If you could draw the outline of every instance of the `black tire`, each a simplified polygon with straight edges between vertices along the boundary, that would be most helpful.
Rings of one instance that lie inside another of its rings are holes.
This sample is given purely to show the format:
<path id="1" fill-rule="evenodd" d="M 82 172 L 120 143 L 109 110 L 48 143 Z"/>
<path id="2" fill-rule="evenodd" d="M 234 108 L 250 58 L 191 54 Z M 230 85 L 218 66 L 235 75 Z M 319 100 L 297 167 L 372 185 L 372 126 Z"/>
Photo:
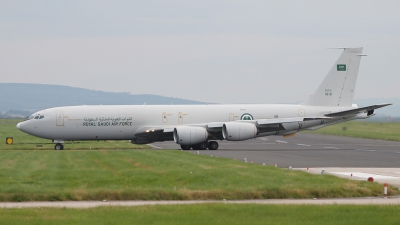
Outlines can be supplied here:
<path id="1" fill-rule="evenodd" d="M 217 150 L 219 146 L 219 144 L 215 141 L 210 141 L 208 144 L 208 149 L 211 150 Z"/>
<path id="2" fill-rule="evenodd" d="M 64 148 L 62 147 L 64 147 L 61 143 L 57 143 L 54 148 L 56 150 L 63 150 Z"/>
<path id="3" fill-rule="evenodd" d="M 191 146 L 189 145 L 181 145 L 181 149 L 184 150 L 190 150 Z"/>
<path id="4" fill-rule="evenodd" d="M 208 143 L 206 142 L 204 142 L 197 145 L 198 150 L 206 150 L 208 146 Z"/>

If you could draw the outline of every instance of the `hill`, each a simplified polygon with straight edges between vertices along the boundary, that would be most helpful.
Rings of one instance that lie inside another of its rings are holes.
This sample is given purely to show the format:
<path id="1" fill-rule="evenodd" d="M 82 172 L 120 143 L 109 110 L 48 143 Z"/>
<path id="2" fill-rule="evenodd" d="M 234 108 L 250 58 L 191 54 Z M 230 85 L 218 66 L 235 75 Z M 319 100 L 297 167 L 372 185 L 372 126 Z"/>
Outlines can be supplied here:
<path id="1" fill-rule="evenodd" d="M 34 84 L 10 83 L 0 83 L 0 115 L 11 117 L 21 115 L 25 116 L 29 115 L 33 112 L 43 109 L 60 106 L 81 105 L 97 105 L 101 104 L 126 105 L 141 105 L 145 103 L 149 105 L 162 104 L 205 104 L 205 103 L 178 98 L 164 97 L 163 96 L 147 94 L 135 95 L 125 92 L 121 93 L 105 92 L 73 87 L 58 85 Z"/>
<path id="2" fill-rule="evenodd" d="M 0 117 L 22 117 L 27 116 L 34 112 L 42 109 L 60 106 L 81 105 L 94 105 L 105 104 L 124 105 L 141 105 L 145 103 L 149 105 L 162 104 L 176 104 L 205 104 L 207 103 L 177 98 L 167 97 L 156 95 L 147 94 L 135 95 L 125 92 L 119 93 L 99 91 L 59 85 L 33 84 L 11 83 L 0 83 Z M 387 103 L 393 103 L 394 105 L 377 110 L 377 115 L 368 120 L 381 121 L 400 121 L 400 98 L 381 98 L 379 99 L 361 99 L 353 101 L 360 107 L 374 104 Z"/>

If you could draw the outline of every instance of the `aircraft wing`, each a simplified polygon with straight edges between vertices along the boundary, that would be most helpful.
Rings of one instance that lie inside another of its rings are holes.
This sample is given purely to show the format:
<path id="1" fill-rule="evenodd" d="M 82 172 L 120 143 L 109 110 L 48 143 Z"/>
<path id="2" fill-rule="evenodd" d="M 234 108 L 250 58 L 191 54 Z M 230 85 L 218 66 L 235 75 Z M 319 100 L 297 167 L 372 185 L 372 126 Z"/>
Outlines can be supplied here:
<path id="1" fill-rule="evenodd" d="M 191 126 L 204 127 L 208 130 L 213 131 L 217 131 L 222 129 L 224 123 L 228 123 L 226 122 L 210 122 L 212 123 L 196 124 L 189 124 L 173 126 L 157 127 L 143 127 L 134 134 L 138 135 L 142 135 L 141 134 L 145 135 L 153 133 L 168 132 L 173 132 L 175 127 L 182 126 Z M 332 117 L 326 116 L 321 116 L 319 117 L 306 117 L 284 118 L 267 119 L 249 120 L 243 120 L 229 121 L 230 122 L 254 123 L 257 127 L 265 125 L 279 124 L 295 122 L 300 122 L 314 120 L 328 119 Z"/>
<path id="2" fill-rule="evenodd" d="M 351 115 L 356 115 L 360 113 L 368 113 L 368 116 L 373 114 L 375 109 L 381 108 L 386 106 L 393 105 L 390 103 L 384 103 L 386 104 L 381 104 L 368 106 L 354 109 L 337 112 L 333 113 L 325 114 L 325 116 L 332 117 L 344 116 Z"/>
<path id="3" fill-rule="evenodd" d="M 302 122 L 314 120 L 319 120 L 328 119 L 331 117 L 322 116 L 320 117 L 305 117 L 285 118 L 264 119 L 254 120 L 252 121 L 242 120 L 239 122 L 251 122 L 255 124 L 258 129 L 259 134 L 260 133 L 269 132 L 279 132 L 284 131 L 288 129 L 288 126 L 293 126 L 293 123 L 297 124 Z"/>
<path id="4" fill-rule="evenodd" d="M 171 133 L 174 131 L 174 127 L 169 126 L 167 127 L 143 127 L 136 131 L 135 135 L 138 136 L 157 136 L 163 133 Z"/>
<path id="5" fill-rule="evenodd" d="M 194 124 L 180 125 L 160 127 L 143 127 L 136 132 L 135 135 L 138 139 L 134 141 L 138 143 L 140 139 L 144 142 L 148 142 L 166 140 L 173 140 L 173 132 L 175 128 L 181 126 L 185 126 L 204 127 L 209 133 L 212 136 L 216 139 L 223 140 L 222 133 L 223 124 L 231 122 L 246 123 L 251 123 L 255 125 L 260 133 L 269 132 L 283 131 L 287 130 L 287 124 L 298 122 L 308 121 L 313 120 L 319 120 L 331 118 L 332 117 L 322 116 L 320 117 L 307 117 L 285 118 L 264 119 L 252 120 L 240 120 L 225 122 L 215 122 L 200 124 Z"/>

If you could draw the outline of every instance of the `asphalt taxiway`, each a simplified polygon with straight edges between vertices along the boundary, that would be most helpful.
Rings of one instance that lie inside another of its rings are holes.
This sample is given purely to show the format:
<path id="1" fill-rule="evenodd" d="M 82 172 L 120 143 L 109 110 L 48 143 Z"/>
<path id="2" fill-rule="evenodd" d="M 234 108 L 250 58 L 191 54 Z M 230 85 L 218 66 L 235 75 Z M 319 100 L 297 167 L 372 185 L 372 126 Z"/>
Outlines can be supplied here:
<path id="1" fill-rule="evenodd" d="M 345 178 L 357 180 L 366 180 L 370 177 L 374 178 L 375 182 L 391 184 L 400 188 L 400 142 L 344 137 L 305 133 L 298 133 L 295 137 L 285 138 L 278 136 L 269 136 L 241 142 L 234 142 L 220 141 L 220 148 L 216 151 L 205 150 L 201 151 L 194 150 L 188 151 L 194 154 L 198 154 L 209 155 L 215 157 L 222 157 L 231 158 L 242 161 L 246 163 L 253 163 L 269 165 L 285 168 L 291 168 L 317 174 L 325 173 Z M 154 148 L 165 149 L 179 149 L 179 146 L 173 142 L 165 142 L 152 145 Z"/>
<path id="2" fill-rule="evenodd" d="M 214 151 L 206 150 L 188 150 L 196 154 L 212 155 L 220 157 L 233 158 L 249 162 L 271 165 L 277 164 L 278 167 L 286 167 L 291 166 L 294 168 L 319 167 L 339 167 L 362 168 L 400 168 L 400 142 L 344 137 L 305 133 L 298 133 L 295 137 L 285 138 L 281 136 L 273 136 L 263 137 L 251 140 L 236 142 L 219 141 L 220 146 L 218 150 Z M 154 148 L 169 149 L 180 149 L 178 145 L 173 142 L 153 143 Z"/>

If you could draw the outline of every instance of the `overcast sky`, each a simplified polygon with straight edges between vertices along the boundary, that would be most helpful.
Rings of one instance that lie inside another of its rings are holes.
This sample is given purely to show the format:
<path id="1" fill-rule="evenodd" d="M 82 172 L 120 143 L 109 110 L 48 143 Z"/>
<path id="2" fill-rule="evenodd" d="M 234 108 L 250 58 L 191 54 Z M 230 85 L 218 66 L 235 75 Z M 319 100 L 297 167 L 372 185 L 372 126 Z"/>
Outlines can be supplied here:
<path id="1" fill-rule="evenodd" d="M 307 99 L 317 88 L 342 51 L 327 49 L 333 47 L 364 47 L 364 53 L 369 56 L 362 58 L 355 95 L 356 99 L 400 97 L 400 10 L 400 1 L 368 1 L 364 0 L 326 1 L 249 1 L 187 1 L 130 1 L 82 1 L 36 1 L 0 0 L 0 82 L 54 84 L 115 92 L 129 92 L 133 94 L 153 94 L 216 103 L 295 103 Z"/>

